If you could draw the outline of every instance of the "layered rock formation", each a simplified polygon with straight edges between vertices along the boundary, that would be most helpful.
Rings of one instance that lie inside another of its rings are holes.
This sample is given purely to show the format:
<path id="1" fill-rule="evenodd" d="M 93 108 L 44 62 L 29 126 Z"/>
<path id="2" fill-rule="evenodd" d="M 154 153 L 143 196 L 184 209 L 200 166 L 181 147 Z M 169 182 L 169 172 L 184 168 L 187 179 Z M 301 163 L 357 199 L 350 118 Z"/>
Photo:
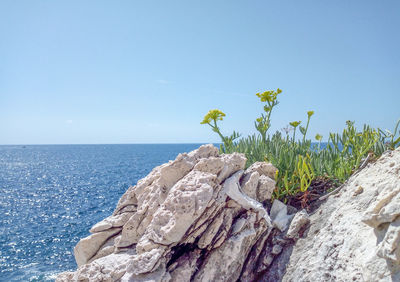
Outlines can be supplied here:
<path id="1" fill-rule="evenodd" d="M 292 281 L 400 281 L 400 151 L 386 153 L 381 159 L 350 178 L 339 194 L 333 195 L 310 216 L 304 211 L 297 211 L 276 200 L 270 205 L 271 194 L 275 186 L 274 177 L 276 170 L 271 164 L 257 162 L 244 171 L 246 160 L 243 154 L 219 155 L 218 150 L 211 145 L 206 145 L 188 154 L 181 154 L 175 160 L 155 168 L 149 175 L 127 190 L 120 200 L 113 214 L 91 228 L 91 235 L 78 243 L 74 251 L 78 267 L 77 271 L 61 273 L 56 281 Z"/>
<path id="2" fill-rule="evenodd" d="M 246 160 L 243 154 L 219 155 L 218 149 L 211 145 L 206 145 L 188 154 L 181 154 L 175 160 L 155 168 L 148 176 L 138 182 L 136 186 L 129 188 L 121 198 L 112 216 L 107 218 L 93 226 L 90 231 L 92 235 L 81 240 L 73 250 L 79 269 L 75 272 L 59 274 L 57 281 L 83 280 L 96 281 L 192 281 L 234 281 L 240 277 L 243 266 L 252 248 L 260 238 L 267 238 L 273 227 L 269 215 L 261 203 L 270 199 L 275 183 L 273 179 L 276 170 L 272 165 L 265 163 L 257 163 L 244 171 Z"/>
<path id="3" fill-rule="evenodd" d="M 290 258 L 283 281 L 400 281 L 400 148 L 398 150 L 385 153 L 376 163 L 369 164 L 366 168 L 351 177 L 337 195 L 332 196 L 310 217 L 311 223 L 306 237 L 299 240 L 292 252 Z"/>

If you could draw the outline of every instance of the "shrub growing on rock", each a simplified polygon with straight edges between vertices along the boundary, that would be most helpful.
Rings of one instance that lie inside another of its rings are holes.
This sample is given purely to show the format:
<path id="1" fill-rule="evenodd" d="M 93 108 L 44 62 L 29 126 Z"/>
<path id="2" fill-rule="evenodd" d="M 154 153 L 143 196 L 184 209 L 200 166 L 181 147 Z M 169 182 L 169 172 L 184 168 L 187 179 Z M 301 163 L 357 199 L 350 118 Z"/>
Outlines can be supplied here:
<path id="1" fill-rule="evenodd" d="M 278 168 L 276 176 L 277 187 L 274 192 L 274 197 L 286 201 L 290 197 L 306 192 L 314 180 L 322 180 L 339 185 L 348 179 L 362 164 L 365 160 L 370 161 L 377 158 L 387 149 L 394 149 L 400 145 L 400 133 L 399 129 L 400 119 L 397 123 L 393 133 L 387 130 L 375 129 L 368 125 L 364 125 L 362 130 L 357 130 L 353 121 L 346 121 L 346 127 L 342 133 L 330 133 L 328 141 L 325 147 L 321 148 L 322 135 L 317 134 L 315 138 L 318 142 L 318 146 L 314 144 L 306 136 L 314 111 L 307 111 L 307 122 L 305 127 L 301 126 L 301 121 L 291 121 L 285 131 L 287 136 L 283 136 L 279 131 L 271 135 L 266 135 L 271 125 L 271 111 L 279 104 L 278 97 L 283 92 L 279 89 L 255 94 L 264 105 L 262 115 L 253 122 L 258 133 L 239 139 L 240 135 L 234 131 L 229 137 L 222 134 L 217 122 L 222 121 L 226 114 L 219 110 L 212 110 L 206 115 L 201 123 L 210 125 L 213 131 L 221 137 L 222 144 L 219 150 L 224 153 L 230 153 L 234 152 L 245 153 L 248 160 L 247 167 L 258 161 L 268 161 Z M 298 127 L 302 136 L 297 140 L 295 135 Z M 289 139 L 289 131 L 293 131 L 293 136 Z"/>

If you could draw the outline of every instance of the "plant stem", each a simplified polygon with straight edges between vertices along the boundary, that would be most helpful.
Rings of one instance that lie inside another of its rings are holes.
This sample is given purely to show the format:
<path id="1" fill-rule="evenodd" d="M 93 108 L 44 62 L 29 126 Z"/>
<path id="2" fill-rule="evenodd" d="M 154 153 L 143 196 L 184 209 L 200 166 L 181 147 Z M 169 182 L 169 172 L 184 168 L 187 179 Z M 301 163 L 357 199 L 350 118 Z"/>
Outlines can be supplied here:
<path id="1" fill-rule="evenodd" d="M 305 132 L 303 136 L 303 144 L 305 141 L 306 133 L 307 133 L 309 125 L 310 117 L 310 115 L 308 118 L 306 127 Z"/>
<path id="2" fill-rule="evenodd" d="M 226 139 L 221 133 L 216 123 L 216 120 L 214 120 L 214 126 L 210 124 L 210 125 L 214 130 L 220 137 L 222 140 L 225 146 L 226 144 Z"/>

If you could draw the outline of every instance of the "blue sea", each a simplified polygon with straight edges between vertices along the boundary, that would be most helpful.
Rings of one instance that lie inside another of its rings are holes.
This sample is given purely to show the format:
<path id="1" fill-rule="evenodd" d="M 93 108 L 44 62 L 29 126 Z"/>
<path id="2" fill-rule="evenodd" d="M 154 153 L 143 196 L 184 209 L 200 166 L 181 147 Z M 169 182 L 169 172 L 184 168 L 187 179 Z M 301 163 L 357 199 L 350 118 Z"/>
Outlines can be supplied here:
<path id="1" fill-rule="evenodd" d="M 0 146 L 0 281 L 53 281 L 58 272 L 77 269 L 73 254 L 73 248 L 81 238 L 88 236 L 90 227 L 111 214 L 119 199 L 126 189 L 148 174 L 154 167 L 175 158 L 179 153 L 195 150 L 201 144 L 136 144 L 134 145 L 36 145 Z"/>

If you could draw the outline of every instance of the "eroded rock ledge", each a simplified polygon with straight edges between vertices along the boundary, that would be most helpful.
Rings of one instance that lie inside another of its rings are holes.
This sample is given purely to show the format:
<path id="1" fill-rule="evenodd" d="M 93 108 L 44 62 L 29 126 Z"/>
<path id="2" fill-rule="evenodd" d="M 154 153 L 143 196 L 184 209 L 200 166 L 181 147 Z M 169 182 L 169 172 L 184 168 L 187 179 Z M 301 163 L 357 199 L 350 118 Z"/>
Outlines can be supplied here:
<path id="1" fill-rule="evenodd" d="M 304 211 L 297 211 L 278 201 L 269 204 L 275 184 L 274 177 L 276 169 L 269 163 L 256 163 L 244 171 L 246 159 L 242 154 L 219 155 L 218 149 L 210 145 L 205 145 L 190 153 L 179 155 L 175 160 L 155 168 L 149 175 L 127 190 L 120 200 L 113 214 L 91 228 L 92 235 L 83 239 L 75 246 L 74 253 L 78 268 L 75 272 L 60 273 L 56 281 L 283 281 L 375 281 L 379 280 L 400 281 L 400 151 L 387 153 L 378 161 L 351 178 L 339 194 L 333 196 L 310 216 Z"/>
<path id="2" fill-rule="evenodd" d="M 338 194 L 330 197 L 310 218 L 310 227 L 305 237 L 297 241 L 290 258 L 283 281 L 400 281 L 400 148 L 394 151 L 386 152 L 376 163 L 371 163 L 364 169 L 357 174 L 352 176 Z"/>
<path id="3" fill-rule="evenodd" d="M 219 155 L 218 149 L 211 145 L 206 145 L 188 154 L 181 154 L 175 160 L 155 168 L 148 176 L 138 182 L 136 186 L 129 188 L 121 198 L 112 216 L 108 217 L 91 228 L 92 235 L 81 240 L 74 249 L 75 258 L 79 267 L 77 271 L 63 273 L 58 276 L 57 281 L 85 280 L 94 281 L 170 281 L 215 281 L 219 280 L 232 281 L 237 280 L 252 248 L 260 238 L 267 238 L 273 227 L 269 215 L 261 203 L 270 199 L 275 183 L 273 179 L 276 170 L 272 165 L 265 163 L 256 163 L 244 172 L 246 160 L 243 154 Z"/>

